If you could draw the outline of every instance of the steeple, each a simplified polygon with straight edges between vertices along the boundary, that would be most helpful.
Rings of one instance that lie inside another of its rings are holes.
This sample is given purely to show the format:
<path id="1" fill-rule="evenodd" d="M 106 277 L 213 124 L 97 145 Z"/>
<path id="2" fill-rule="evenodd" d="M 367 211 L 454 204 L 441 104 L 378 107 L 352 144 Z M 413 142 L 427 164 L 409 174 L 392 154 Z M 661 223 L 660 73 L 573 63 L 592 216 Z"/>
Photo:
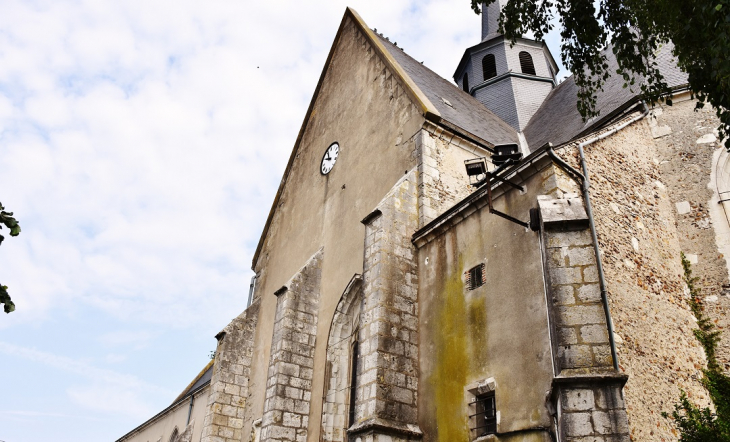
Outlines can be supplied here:
<path id="1" fill-rule="evenodd" d="M 481 37 L 483 41 L 496 36 L 499 32 L 499 18 L 501 10 L 508 0 L 494 0 L 494 2 L 486 6 L 486 2 L 482 2 L 482 33 Z"/>
<path id="2" fill-rule="evenodd" d="M 454 79 L 458 86 L 474 97 L 519 132 L 524 129 L 545 98 L 556 85 L 555 77 L 558 71 L 557 65 L 545 43 L 540 41 L 519 37 L 513 46 L 498 31 L 501 10 L 508 0 L 496 0 L 487 6 L 482 2 L 482 42 L 466 50 L 454 75 Z"/>

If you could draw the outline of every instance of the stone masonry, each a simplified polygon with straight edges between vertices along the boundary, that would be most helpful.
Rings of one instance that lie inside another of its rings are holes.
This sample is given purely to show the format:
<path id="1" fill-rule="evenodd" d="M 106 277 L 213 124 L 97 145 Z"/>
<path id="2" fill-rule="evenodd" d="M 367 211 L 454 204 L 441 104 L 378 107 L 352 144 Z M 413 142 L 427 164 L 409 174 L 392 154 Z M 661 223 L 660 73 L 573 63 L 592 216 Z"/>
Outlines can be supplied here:
<path id="1" fill-rule="evenodd" d="M 246 310 L 229 324 L 222 332 L 217 335 L 218 341 L 211 383 L 207 411 L 203 425 L 202 442 L 237 442 L 242 440 L 243 418 L 249 392 L 249 379 L 251 367 L 254 337 L 258 316 L 260 301 L 258 297 Z"/>
<path id="2" fill-rule="evenodd" d="M 360 357 L 356 398 L 356 423 L 349 429 L 349 440 L 354 442 L 419 440 L 422 435 L 417 423 L 418 362 L 417 273 L 414 248 L 409 239 L 418 226 L 416 178 L 414 170 L 401 180 L 378 206 L 382 215 L 369 219 L 366 225 L 363 303 L 359 341 Z"/>
<path id="3" fill-rule="evenodd" d="M 551 397 L 558 416 L 558 429 L 565 442 L 592 441 L 630 441 L 628 422 L 622 392 L 627 376 L 614 371 L 608 336 L 607 321 L 602 302 L 594 247 L 582 198 L 576 194 L 566 194 L 559 198 L 544 196 L 538 197 L 545 257 L 548 304 L 549 305 L 556 374 Z"/>
<path id="4" fill-rule="evenodd" d="M 266 396 L 262 421 L 261 438 L 267 441 L 306 441 L 310 409 L 313 370 L 321 281 L 321 268 L 323 252 L 321 248 L 288 284 L 276 293 L 278 297 L 267 383 Z"/>

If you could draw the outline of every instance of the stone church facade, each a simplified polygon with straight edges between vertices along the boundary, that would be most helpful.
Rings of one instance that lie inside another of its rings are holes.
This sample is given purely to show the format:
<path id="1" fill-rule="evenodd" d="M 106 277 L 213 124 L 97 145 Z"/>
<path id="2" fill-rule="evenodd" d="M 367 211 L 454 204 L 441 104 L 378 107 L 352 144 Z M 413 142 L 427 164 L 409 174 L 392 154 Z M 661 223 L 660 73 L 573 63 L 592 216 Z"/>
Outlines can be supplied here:
<path id="1" fill-rule="evenodd" d="M 696 403 L 709 403 L 700 381 L 705 356 L 691 333 L 695 326 L 681 277 L 680 251 L 692 258 L 706 294 L 706 311 L 726 327 L 728 271 L 724 256 L 730 246 L 730 229 L 724 205 L 730 190 L 730 161 L 711 131 L 718 124 L 710 110 L 694 112 L 685 81 L 666 51 L 657 57 L 675 93 L 674 107 L 650 108 L 612 77 L 597 98 L 601 117 L 584 123 L 575 109 L 577 90 L 571 79 L 556 83 L 557 66 L 544 43 L 521 38 L 513 46 L 497 33 L 496 20 L 502 0 L 485 9 L 481 43 L 466 50 L 451 83 L 439 77 L 365 24 L 353 9 L 346 11 L 291 156 L 253 260 L 255 287 L 249 307 L 218 334 L 215 360 L 172 406 L 118 441 L 246 442 L 251 441 L 496 441 L 587 442 L 676 440 L 671 423 L 662 417 L 685 390 Z M 730 363 L 730 348 L 725 336 L 720 347 L 721 363 Z M 177 410 L 190 400 L 186 421 Z M 464 164 L 482 170 L 470 176 Z"/>

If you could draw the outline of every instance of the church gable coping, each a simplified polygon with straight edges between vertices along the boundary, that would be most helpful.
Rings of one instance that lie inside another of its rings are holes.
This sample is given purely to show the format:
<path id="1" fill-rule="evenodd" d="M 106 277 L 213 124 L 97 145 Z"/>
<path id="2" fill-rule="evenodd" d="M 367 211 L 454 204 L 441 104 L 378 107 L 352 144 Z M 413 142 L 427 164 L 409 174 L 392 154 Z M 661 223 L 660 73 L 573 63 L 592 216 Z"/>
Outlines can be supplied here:
<path id="1" fill-rule="evenodd" d="M 425 119 L 437 122 L 441 120 L 441 116 L 438 110 L 429 99 L 419 88 L 393 57 L 373 31 L 368 27 L 356 11 L 348 7 L 346 10 L 322 71 L 295 143 L 263 230 L 252 261 L 252 268 L 256 268 L 257 263 L 267 237 L 287 181 L 292 170 L 293 164 L 297 156 L 309 122 L 324 84 L 325 78 L 330 68 L 344 32 L 351 23 L 369 44 L 371 48 L 400 85 L 413 104 L 417 106 Z"/>

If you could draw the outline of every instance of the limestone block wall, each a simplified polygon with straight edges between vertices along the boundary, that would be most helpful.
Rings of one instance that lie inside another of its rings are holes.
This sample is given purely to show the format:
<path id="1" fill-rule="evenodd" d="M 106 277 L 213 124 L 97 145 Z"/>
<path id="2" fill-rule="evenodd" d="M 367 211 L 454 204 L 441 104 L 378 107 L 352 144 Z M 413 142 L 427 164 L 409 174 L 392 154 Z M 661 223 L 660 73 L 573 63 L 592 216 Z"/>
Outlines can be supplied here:
<path id="1" fill-rule="evenodd" d="M 297 275 L 276 293 L 278 297 L 267 383 L 266 396 L 261 426 L 261 439 L 267 441 L 306 441 L 308 432 L 314 359 L 321 281 L 321 268 L 323 252 L 321 248 L 308 262 Z"/>
<path id="2" fill-rule="evenodd" d="M 629 419 L 630 435 L 636 441 L 668 441 L 677 439 L 670 421 L 660 416 L 663 411 L 671 411 L 683 389 L 694 402 L 707 405 L 707 396 L 699 381 L 705 362 L 704 355 L 692 333 L 696 323 L 689 309 L 681 277 L 682 273 L 679 255 L 681 250 L 675 219 L 676 210 L 672 204 L 648 121 L 642 120 L 605 139 L 586 147 L 585 152 L 591 180 L 591 199 L 607 284 L 609 304 L 612 313 L 620 367 L 629 377 L 623 391 Z M 557 151 L 573 166 L 579 167 L 577 148 L 573 146 Z"/>
<path id="3" fill-rule="evenodd" d="M 615 442 L 622 441 L 630 441 L 628 420 L 623 397 L 620 386 L 608 384 L 599 384 L 594 383 L 576 383 L 570 388 L 561 390 L 560 402 L 563 425 L 563 434 L 565 442 L 580 441 L 602 442 L 607 441 Z"/>
<path id="4" fill-rule="evenodd" d="M 553 383 L 552 395 L 557 413 L 558 428 L 563 440 L 568 442 L 585 440 L 604 441 L 608 437 L 613 441 L 630 441 L 627 416 L 621 390 L 627 377 L 614 369 L 607 333 L 607 319 L 600 294 L 595 250 L 583 198 L 576 194 L 567 194 L 556 200 L 548 196 L 539 196 L 538 201 L 541 217 L 548 301 L 551 319 L 552 339 L 556 357 L 554 361 L 556 377 Z M 604 399 L 599 402 L 596 397 Z"/>
<path id="5" fill-rule="evenodd" d="M 243 419 L 249 395 L 249 378 L 251 370 L 254 336 L 257 323 L 260 301 L 257 299 L 240 315 L 229 324 L 218 336 L 218 343 L 211 382 L 207 409 L 203 423 L 202 442 L 237 442 L 242 440 Z"/>
<path id="6" fill-rule="evenodd" d="M 556 366 L 558 374 L 590 372 L 599 369 L 612 369 L 612 361 L 608 338 L 606 318 L 601 300 L 599 284 L 592 238 L 586 222 L 581 230 L 547 230 L 545 234 L 546 240 L 545 245 L 549 271 L 550 292 L 553 311 L 556 319 L 556 333 L 558 342 Z M 582 199 L 574 198 L 575 203 L 582 204 Z"/>
<path id="7" fill-rule="evenodd" d="M 402 179 L 377 207 L 381 214 L 370 219 L 366 226 L 363 284 L 363 302 L 359 335 L 360 363 L 358 364 L 355 425 L 349 429 L 349 440 L 358 442 L 375 441 L 401 441 L 419 439 L 421 434 L 417 424 L 418 360 L 418 303 L 417 294 L 418 278 L 413 246 L 410 239 L 418 224 L 416 178 L 414 170 Z"/>

